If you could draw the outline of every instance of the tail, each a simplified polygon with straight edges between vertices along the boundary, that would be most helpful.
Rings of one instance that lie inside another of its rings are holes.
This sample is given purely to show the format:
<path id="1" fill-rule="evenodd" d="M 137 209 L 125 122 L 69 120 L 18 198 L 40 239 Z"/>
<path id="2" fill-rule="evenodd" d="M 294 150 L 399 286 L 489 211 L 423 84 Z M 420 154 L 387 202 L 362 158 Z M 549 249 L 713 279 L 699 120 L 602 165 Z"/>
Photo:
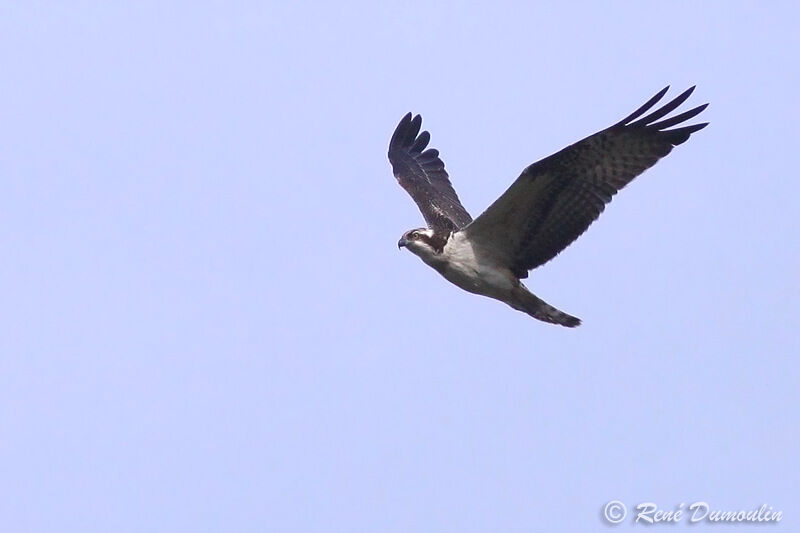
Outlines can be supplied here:
<path id="1" fill-rule="evenodd" d="M 521 283 L 513 292 L 513 298 L 509 305 L 516 309 L 526 313 L 535 318 L 542 321 L 567 327 L 575 327 L 581 324 L 580 319 L 563 312 L 548 304 L 527 290 Z"/>

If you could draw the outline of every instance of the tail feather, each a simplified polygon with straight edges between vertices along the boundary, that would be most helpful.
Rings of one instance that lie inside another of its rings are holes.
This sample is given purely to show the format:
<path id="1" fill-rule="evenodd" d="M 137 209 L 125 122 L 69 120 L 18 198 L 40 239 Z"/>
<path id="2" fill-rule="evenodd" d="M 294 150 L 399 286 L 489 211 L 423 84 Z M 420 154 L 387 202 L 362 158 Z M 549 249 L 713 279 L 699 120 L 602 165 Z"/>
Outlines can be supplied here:
<path id="1" fill-rule="evenodd" d="M 514 291 L 514 300 L 509 304 L 514 308 L 542 321 L 567 327 L 575 327 L 581 324 L 580 319 L 563 312 L 545 302 L 527 290 L 524 286 L 520 285 L 518 289 Z"/>

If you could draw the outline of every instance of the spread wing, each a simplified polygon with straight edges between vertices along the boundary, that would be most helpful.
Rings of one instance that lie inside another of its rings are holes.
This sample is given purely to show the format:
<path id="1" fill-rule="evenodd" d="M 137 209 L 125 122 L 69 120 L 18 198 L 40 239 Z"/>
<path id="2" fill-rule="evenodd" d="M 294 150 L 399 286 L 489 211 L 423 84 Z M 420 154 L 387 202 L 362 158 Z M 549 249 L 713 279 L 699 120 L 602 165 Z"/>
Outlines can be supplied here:
<path id="1" fill-rule="evenodd" d="M 688 138 L 693 133 L 705 127 L 704 123 L 669 129 L 699 114 L 708 104 L 702 105 L 668 119 L 661 120 L 685 101 L 693 91 L 692 87 L 664 106 L 641 118 L 649 110 L 663 97 L 669 87 L 666 87 L 633 113 L 618 123 L 527 167 L 509 189 L 469 226 L 464 230 L 469 238 L 509 266 L 518 277 L 525 278 L 528 271 L 549 261 L 582 234 L 601 213 L 614 194 Z"/>
<path id="2" fill-rule="evenodd" d="M 448 175 L 436 149 L 426 149 L 431 137 L 427 131 L 420 132 L 422 117 L 418 115 L 412 118 L 412 113 L 407 113 L 400 122 L 390 140 L 388 155 L 395 176 L 402 187 L 410 194 L 422 213 L 428 226 L 434 230 L 457 231 L 472 222 L 472 218 L 462 205 L 449 180 Z"/>

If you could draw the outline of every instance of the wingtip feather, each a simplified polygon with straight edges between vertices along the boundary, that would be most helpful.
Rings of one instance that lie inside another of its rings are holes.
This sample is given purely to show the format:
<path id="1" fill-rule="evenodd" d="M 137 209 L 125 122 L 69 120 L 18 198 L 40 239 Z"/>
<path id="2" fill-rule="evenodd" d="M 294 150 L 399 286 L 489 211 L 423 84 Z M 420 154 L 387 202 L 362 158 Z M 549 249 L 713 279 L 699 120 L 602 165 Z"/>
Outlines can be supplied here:
<path id="1" fill-rule="evenodd" d="M 422 131 L 413 143 L 409 150 L 412 153 L 421 153 L 430 142 L 430 135 L 428 131 Z"/>
<path id="2" fill-rule="evenodd" d="M 657 93 L 635 111 L 616 124 L 614 127 L 625 125 L 634 120 L 646 112 L 662 99 L 670 87 L 668 84 L 667 86 Z"/>
<path id="3" fill-rule="evenodd" d="M 664 130 L 667 128 L 677 125 L 693 118 L 699 114 L 708 107 L 708 104 L 703 104 L 668 119 L 653 123 L 648 125 L 647 128 L 655 130 Z"/>
<path id="4" fill-rule="evenodd" d="M 401 118 L 390 139 L 389 146 L 389 150 L 390 152 L 399 148 L 406 137 L 406 133 L 412 121 L 413 114 L 410 111 Z"/>
<path id="5" fill-rule="evenodd" d="M 683 92 L 663 106 L 644 117 L 637 120 L 627 125 L 637 127 L 646 126 L 660 119 L 675 110 L 687 100 L 695 88 L 691 87 Z"/>

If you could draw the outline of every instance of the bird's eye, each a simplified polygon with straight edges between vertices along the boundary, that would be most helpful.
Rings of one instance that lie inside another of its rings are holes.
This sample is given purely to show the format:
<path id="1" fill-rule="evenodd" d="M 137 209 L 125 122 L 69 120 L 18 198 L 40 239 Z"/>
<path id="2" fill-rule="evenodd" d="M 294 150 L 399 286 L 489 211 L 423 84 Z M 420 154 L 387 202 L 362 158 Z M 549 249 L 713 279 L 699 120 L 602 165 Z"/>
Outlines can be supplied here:
<path id="1" fill-rule="evenodd" d="M 411 240 L 417 239 L 418 235 L 419 234 L 415 231 L 412 231 L 409 235 L 409 239 L 413 239 Z"/>

